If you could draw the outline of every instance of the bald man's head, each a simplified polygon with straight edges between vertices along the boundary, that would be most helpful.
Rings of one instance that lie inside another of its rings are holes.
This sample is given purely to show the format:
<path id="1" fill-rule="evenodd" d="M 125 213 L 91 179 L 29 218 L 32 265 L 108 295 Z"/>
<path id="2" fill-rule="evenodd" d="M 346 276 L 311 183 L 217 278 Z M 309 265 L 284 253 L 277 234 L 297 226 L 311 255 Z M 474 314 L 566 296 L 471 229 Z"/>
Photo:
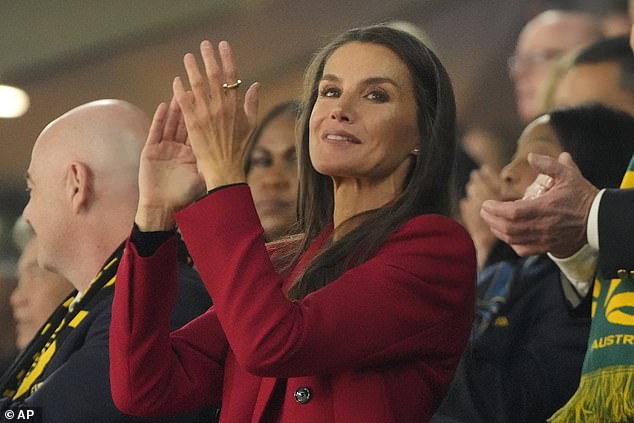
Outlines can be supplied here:
<path id="1" fill-rule="evenodd" d="M 70 246 L 76 243 L 78 239 L 88 236 L 94 238 L 96 243 L 113 244 L 113 240 L 103 238 L 122 237 L 121 232 L 130 229 L 138 199 L 138 171 L 140 154 L 149 129 L 150 120 L 145 113 L 132 104 L 119 100 L 99 100 L 75 108 L 50 123 L 41 133 L 34 145 L 27 174 L 27 184 L 32 195 L 23 213 L 38 236 L 40 246 L 38 259 L 43 266 L 67 276 L 62 268 L 64 260 L 55 259 L 65 251 L 76 253 Z"/>
<path id="2" fill-rule="evenodd" d="M 521 120 L 527 123 L 539 113 L 539 93 L 548 76 L 556 58 L 569 51 L 594 42 L 602 37 L 600 24 L 593 16 L 582 12 L 570 11 L 550 10 L 540 14 L 533 19 L 523 28 L 518 39 L 515 55 L 509 61 L 511 77 L 515 85 L 518 112 Z"/>
<path id="3" fill-rule="evenodd" d="M 116 178 L 121 175 L 137 177 L 140 153 L 149 129 L 150 120 L 145 113 L 135 106 L 127 102 L 119 100 L 98 100 L 75 108 L 51 122 L 41 133 L 36 142 L 32 154 L 32 161 L 42 158 L 46 161 L 46 166 L 63 171 L 73 160 L 87 165 L 97 178 Z"/>

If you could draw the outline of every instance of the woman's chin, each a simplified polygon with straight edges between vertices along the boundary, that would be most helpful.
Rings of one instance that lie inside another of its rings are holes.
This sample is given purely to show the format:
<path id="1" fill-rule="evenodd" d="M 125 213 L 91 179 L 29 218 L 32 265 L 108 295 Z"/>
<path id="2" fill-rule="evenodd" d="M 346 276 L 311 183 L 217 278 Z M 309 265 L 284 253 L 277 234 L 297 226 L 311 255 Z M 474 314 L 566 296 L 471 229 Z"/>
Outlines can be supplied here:
<path id="1" fill-rule="evenodd" d="M 344 162 L 341 160 L 331 160 L 324 163 L 314 163 L 313 166 L 316 171 L 322 175 L 334 178 L 342 178 L 351 177 L 351 175 L 355 173 L 354 170 L 355 168 L 350 161 Z"/>

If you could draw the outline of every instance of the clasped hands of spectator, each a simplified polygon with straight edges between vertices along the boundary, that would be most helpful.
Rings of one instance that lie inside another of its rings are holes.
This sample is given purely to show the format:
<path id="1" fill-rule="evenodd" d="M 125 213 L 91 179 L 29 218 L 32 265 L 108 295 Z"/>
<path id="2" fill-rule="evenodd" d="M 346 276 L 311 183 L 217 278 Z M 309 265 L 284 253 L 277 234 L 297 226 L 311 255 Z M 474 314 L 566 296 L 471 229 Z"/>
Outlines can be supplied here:
<path id="1" fill-rule="evenodd" d="M 571 256 L 587 243 L 586 231 L 588 215 L 593 201 L 599 190 L 584 178 L 569 154 L 564 151 L 557 159 L 537 154 L 530 154 L 528 158 L 530 164 L 535 170 L 552 178 L 551 186 L 540 195 L 530 198 L 506 202 L 491 200 L 483 202 L 481 216 L 489 225 L 494 236 L 511 245 L 520 256 L 540 254 L 547 252 L 561 258 Z"/>

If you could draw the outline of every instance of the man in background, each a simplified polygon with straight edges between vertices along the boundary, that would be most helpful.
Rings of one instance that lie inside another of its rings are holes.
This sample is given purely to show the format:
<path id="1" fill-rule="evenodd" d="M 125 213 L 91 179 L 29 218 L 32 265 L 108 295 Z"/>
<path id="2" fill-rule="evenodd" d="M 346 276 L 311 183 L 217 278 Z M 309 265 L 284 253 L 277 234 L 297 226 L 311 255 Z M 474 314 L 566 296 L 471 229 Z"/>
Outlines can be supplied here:
<path id="1" fill-rule="evenodd" d="M 39 265 L 66 278 L 76 290 L 53 312 L 44 328 L 29 344 L 0 382 L 0 411 L 21 406 L 40 407 L 45 422 L 83 423 L 148 421 L 124 415 L 114 405 L 110 394 L 108 344 L 112 302 L 117 268 L 123 249 L 123 242 L 131 231 L 138 202 L 138 177 L 140 153 L 149 129 L 149 119 L 142 111 L 127 102 L 115 100 L 100 100 L 77 107 L 52 122 L 42 132 L 34 145 L 27 175 L 27 187 L 31 196 L 23 214 L 37 236 L 37 260 Z M 181 258 L 179 296 L 171 320 L 173 328 L 181 326 L 208 308 L 210 300 L 196 273 L 187 263 L 184 253 Z M 209 410 L 199 413 L 160 420 L 179 422 L 210 421 Z"/>
<path id="2" fill-rule="evenodd" d="M 632 343 L 622 341 L 634 337 L 634 317 L 631 313 L 634 302 L 634 251 L 632 244 L 634 234 L 634 157 L 623 180 L 622 189 L 599 190 L 583 177 L 568 153 L 562 153 L 558 159 L 537 155 L 529 155 L 529 162 L 532 168 L 552 178 L 544 185 L 545 193 L 533 199 L 510 202 L 487 201 L 483 205 L 481 213 L 495 235 L 509 244 L 522 256 L 549 252 L 551 256 L 560 258 L 559 267 L 578 290 L 585 289 L 592 304 L 593 323 L 579 388 L 570 401 L 551 418 L 552 422 L 585 421 L 632 421 L 634 417 L 634 393 L 630 381 L 634 372 Z M 634 0 L 629 0 L 630 16 L 634 15 Z M 634 24 L 630 36 L 630 45 L 634 50 Z M 597 271 L 599 276 L 590 291 L 593 277 Z"/>
<path id="3" fill-rule="evenodd" d="M 634 116 L 634 57 L 626 36 L 621 36 L 602 40 L 583 49 L 574 59 L 570 68 L 564 74 L 562 78 L 557 84 L 554 91 L 554 107 L 572 106 L 588 102 L 598 102 L 610 107 L 624 111 Z"/>
<path id="4" fill-rule="evenodd" d="M 592 15 L 576 11 L 548 10 L 538 15 L 526 24 L 520 33 L 517 43 L 515 53 L 509 60 L 509 69 L 511 78 L 514 84 L 518 116 L 524 125 L 539 115 L 540 91 L 548 78 L 551 70 L 557 58 L 575 49 L 594 42 L 602 38 L 602 32 L 598 21 Z"/>

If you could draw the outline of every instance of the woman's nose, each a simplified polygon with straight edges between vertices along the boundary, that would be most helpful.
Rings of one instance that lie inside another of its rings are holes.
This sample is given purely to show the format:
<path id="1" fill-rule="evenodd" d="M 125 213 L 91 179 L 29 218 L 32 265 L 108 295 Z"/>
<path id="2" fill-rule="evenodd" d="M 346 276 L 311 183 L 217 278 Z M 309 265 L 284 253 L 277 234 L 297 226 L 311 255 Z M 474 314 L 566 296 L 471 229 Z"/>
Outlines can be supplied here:
<path id="1" fill-rule="evenodd" d="M 331 119 L 344 122 L 349 123 L 353 121 L 353 112 L 354 106 L 351 101 L 346 97 L 342 96 L 337 99 L 335 105 L 334 103 L 330 115 Z"/>
<path id="2" fill-rule="evenodd" d="M 274 162 L 268 169 L 266 175 L 262 179 L 263 185 L 269 187 L 273 188 L 280 189 L 286 188 L 290 186 L 288 172 L 282 164 Z"/>

